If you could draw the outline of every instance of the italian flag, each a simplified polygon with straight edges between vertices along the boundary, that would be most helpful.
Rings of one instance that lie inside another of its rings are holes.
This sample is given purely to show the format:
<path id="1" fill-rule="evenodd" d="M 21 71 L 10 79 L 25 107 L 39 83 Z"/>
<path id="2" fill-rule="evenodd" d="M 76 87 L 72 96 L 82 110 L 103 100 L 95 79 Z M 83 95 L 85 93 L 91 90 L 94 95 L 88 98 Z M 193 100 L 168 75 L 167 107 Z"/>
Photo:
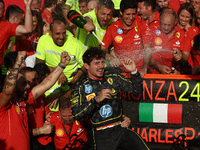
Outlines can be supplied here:
<path id="1" fill-rule="evenodd" d="M 139 121 L 142 122 L 162 123 L 167 123 L 182 124 L 182 104 L 175 104 L 157 103 L 140 103 L 139 106 Z"/>

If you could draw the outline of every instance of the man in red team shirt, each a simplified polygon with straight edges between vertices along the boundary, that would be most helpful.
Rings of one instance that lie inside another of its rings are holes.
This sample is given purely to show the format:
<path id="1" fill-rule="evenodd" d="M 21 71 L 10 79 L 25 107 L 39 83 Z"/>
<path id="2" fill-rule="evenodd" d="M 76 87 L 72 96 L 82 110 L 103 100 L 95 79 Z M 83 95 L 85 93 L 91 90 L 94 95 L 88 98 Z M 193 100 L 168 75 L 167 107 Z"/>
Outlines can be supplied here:
<path id="1" fill-rule="evenodd" d="M 173 10 L 168 8 L 163 8 L 160 14 L 160 19 L 159 23 L 154 23 L 154 24 L 153 28 L 150 28 L 151 32 L 152 41 L 152 49 L 153 49 L 152 53 L 151 66 L 150 73 L 158 73 L 167 74 L 171 73 L 173 69 L 171 68 L 173 67 L 178 70 L 178 66 L 177 61 L 179 61 L 180 60 L 182 56 L 180 50 L 182 50 L 183 43 L 184 39 L 184 31 L 183 31 L 174 25 L 176 25 L 176 14 Z M 174 73 L 174 74 L 178 74 L 179 73 L 176 69 Z M 175 51 L 177 51 L 177 54 L 174 54 Z"/>
<path id="2" fill-rule="evenodd" d="M 26 6 L 25 20 L 25 24 L 24 25 L 14 24 L 7 21 L 0 21 L 0 31 L 1 35 L 0 40 L 0 51 L 1 53 L 0 58 L 1 62 L 0 63 L 2 63 L 2 55 L 5 50 L 5 49 L 7 45 L 8 39 L 13 36 L 20 36 L 26 34 L 30 32 L 32 32 L 32 16 L 31 12 L 30 7 L 32 0 L 24 0 L 24 2 Z M 17 19 L 21 20 L 20 19 L 22 18 L 22 14 L 20 14 Z"/>
<path id="3" fill-rule="evenodd" d="M 101 45 L 101 49 L 105 51 L 111 44 L 113 44 L 114 50 L 115 55 L 113 60 L 110 60 L 118 63 L 114 63 L 115 66 L 119 66 L 120 59 L 127 57 L 131 58 L 135 62 L 136 66 L 140 73 L 143 78 L 147 71 L 149 64 L 151 56 L 151 47 L 150 40 L 149 29 L 145 21 L 141 20 L 137 15 L 136 17 L 137 11 L 137 3 L 134 1 L 130 0 L 126 1 L 127 0 L 122 0 L 120 6 L 120 13 L 122 16 L 120 20 L 110 25 L 106 31 L 106 33 L 103 39 L 103 43 L 105 43 L 105 45 Z"/>
<path id="4" fill-rule="evenodd" d="M 138 0 L 138 4 L 137 13 L 141 18 L 142 20 L 146 21 L 147 25 L 148 23 L 149 29 L 150 27 L 153 23 L 154 22 L 158 22 L 159 20 L 159 12 L 155 11 L 154 10 L 156 6 L 156 0 Z"/>
<path id="5" fill-rule="evenodd" d="M 28 93 L 28 89 L 31 87 L 27 83 L 23 75 L 19 74 L 19 70 L 22 63 L 26 57 L 26 51 L 21 51 L 23 52 L 18 52 L 18 56 L 13 68 L 10 73 L 6 79 L 4 87 L 2 94 L 0 98 L 0 127 L 1 125 L 0 132 L 0 147 L 5 150 L 29 150 L 30 148 L 28 121 L 27 112 L 26 110 L 28 105 L 25 100 L 30 101 L 34 101 L 39 97 L 56 82 L 59 76 L 62 72 L 65 67 L 70 62 L 70 56 L 65 51 L 61 55 L 61 61 L 52 73 L 40 84 L 36 86 Z M 39 128 L 35 128 L 32 132 L 33 136 L 44 134 L 49 134 L 53 128 L 47 123 Z M 27 94 L 28 99 L 25 99 L 25 94 Z"/>
<path id="6" fill-rule="evenodd" d="M 25 20 L 25 24 L 23 25 L 15 24 L 11 23 L 8 21 L 0 21 L 0 34 L 1 32 L 0 41 L 0 66 L 2 65 L 3 59 L 3 55 L 6 49 L 6 47 L 9 41 L 9 38 L 13 36 L 20 36 L 26 34 L 30 32 L 32 32 L 32 16 L 31 12 L 30 7 L 32 0 L 24 0 L 24 2 L 26 6 Z M 18 16 L 22 18 L 22 15 Z"/>
<path id="7" fill-rule="evenodd" d="M 50 115 L 47 119 L 46 121 L 54 126 L 54 131 L 53 135 L 55 146 L 57 150 L 61 150 L 65 147 L 66 148 L 70 148 L 79 149 L 86 143 L 87 139 L 87 131 L 86 126 L 88 122 L 84 121 L 78 121 L 74 120 L 72 115 L 71 108 L 71 103 L 69 98 L 62 98 L 59 100 L 60 108 L 59 106 L 59 111 L 51 114 Z"/>

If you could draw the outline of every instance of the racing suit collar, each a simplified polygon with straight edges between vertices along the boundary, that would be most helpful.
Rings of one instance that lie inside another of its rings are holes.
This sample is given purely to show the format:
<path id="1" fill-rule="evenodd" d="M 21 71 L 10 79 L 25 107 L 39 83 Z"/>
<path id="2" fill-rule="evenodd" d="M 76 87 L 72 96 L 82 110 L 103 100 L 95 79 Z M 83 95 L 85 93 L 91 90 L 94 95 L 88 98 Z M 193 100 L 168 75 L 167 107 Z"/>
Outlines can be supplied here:
<path id="1" fill-rule="evenodd" d="M 87 74 L 87 76 L 93 80 L 103 80 L 103 76 L 102 78 L 96 78 L 92 77 Z"/>

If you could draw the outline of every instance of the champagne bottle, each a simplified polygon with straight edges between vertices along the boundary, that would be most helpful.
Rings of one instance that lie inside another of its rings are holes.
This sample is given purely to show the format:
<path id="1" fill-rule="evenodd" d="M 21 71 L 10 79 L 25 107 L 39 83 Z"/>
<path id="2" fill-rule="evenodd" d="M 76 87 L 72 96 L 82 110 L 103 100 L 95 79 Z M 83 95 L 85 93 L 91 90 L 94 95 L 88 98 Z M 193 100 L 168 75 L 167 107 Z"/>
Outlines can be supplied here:
<path id="1" fill-rule="evenodd" d="M 85 27 L 84 26 L 87 22 L 85 18 L 75 10 L 70 10 L 68 14 L 67 15 L 68 19 L 74 24 L 78 27 L 81 28 Z"/>

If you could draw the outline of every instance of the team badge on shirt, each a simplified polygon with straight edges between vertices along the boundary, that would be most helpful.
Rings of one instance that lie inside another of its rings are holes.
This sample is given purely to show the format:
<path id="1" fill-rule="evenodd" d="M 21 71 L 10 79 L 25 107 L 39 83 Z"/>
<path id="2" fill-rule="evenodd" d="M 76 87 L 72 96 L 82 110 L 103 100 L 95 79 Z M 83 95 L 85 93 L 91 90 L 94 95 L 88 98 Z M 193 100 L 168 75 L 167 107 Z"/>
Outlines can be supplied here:
<path id="1" fill-rule="evenodd" d="M 135 26 L 135 31 L 138 32 L 138 26 Z"/>
<path id="2" fill-rule="evenodd" d="M 117 31 L 120 35 L 121 33 L 122 35 L 123 31 L 122 29 L 118 29 Z"/>
<path id="3" fill-rule="evenodd" d="M 161 31 L 160 30 L 156 30 L 156 35 L 158 35 L 158 37 L 161 33 Z"/>
<path id="4" fill-rule="evenodd" d="M 155 40 L 155 42 L 158 46 L 159 45 L 162 43 L 162 39 L 157 37 Z"/>
<path id="5" fill-rule="evenodd" d="M 85 86 L 85 93 L 87 93 L 87 94 L 92 92 L 92 86 L 88 84 L 86 85 Z"/>
<path id="6" fill-rule="evenodd" d="M 63 129 L 60 128 L 56 130 L 56 134 L 58 137 L 62 137 L 64 134 L 64 133 Z"/>
<path id="7" fill-rule="evenodd" d="M 178 33 L 176 35 L 178 39 L 180 36 L 180 32 L 176 32 Z"/>
<path id="8" fill-rule="evenodd" d="M 109 105 L 105 105 L 101 107 L 100 110 L 100 115 L 105 118 L 110 117 L 112 114 L 112 107 Z"/>
<path id="9" fill-rule="evenodd" d="M 115 39 L 116 43 L 121 43 L 123 39 L 121 36 L 116 36 Z"/>
<path id="10" fill-rule="evenodd" d="M 112 78 L 108 78 L 107 80 L 110 85 L 114 84 L 113 83 L 113 79 Z"/>
<path id="11" fill-rule="evenodd" d="M 91 94 L 86 96 L 87 100 L 88 101 L 89 101 L 96 96 L 95 93 L 93 93 Z"/>
<path id="12" fill-rule="evenodd" d="M 20 108 L 17 106 L 15 106 L 15 110 L 17 113 L 18 115 L 20 112 Z"/>

